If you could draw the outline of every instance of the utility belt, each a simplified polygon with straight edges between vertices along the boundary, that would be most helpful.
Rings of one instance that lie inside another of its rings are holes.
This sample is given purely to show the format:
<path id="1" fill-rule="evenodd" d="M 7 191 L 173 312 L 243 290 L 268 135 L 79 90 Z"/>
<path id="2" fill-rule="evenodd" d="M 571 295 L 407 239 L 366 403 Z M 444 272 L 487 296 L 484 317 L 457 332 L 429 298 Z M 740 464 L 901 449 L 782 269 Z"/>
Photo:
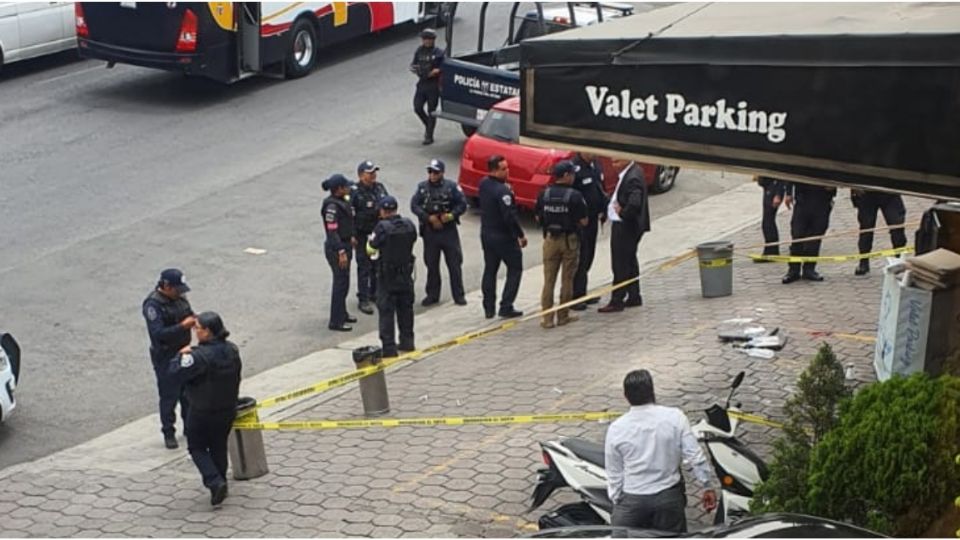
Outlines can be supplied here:
<path id="1" fill-rule="evenodd" d="M 379 270 L 380 286 L 384 287 L 386 291 L 397 293 L 412 290 L 414 286 L 414 279 L 413 277 L 416 257 L 411 257 L 408 263 L 395 264 L 380 262 Z"/>

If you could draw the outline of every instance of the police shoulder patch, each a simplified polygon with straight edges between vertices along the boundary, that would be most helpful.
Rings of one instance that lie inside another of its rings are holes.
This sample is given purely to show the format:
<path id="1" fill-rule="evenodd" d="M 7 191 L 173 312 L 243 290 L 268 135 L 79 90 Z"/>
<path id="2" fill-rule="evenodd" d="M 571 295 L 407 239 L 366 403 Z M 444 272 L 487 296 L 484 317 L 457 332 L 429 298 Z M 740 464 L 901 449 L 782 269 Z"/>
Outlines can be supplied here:
<path id="1" fill-rule="evenodd" d="M 194 359 L 192 354 L 187 353 L 187 354 L 181 354 L 180 365 L 181 368 L 187 368 L 191 367 L 194 363 Z"/>
<path id="2" fill-rule="evenodd" d="M 147 319 L 150 321 L 155 321 L 158 317 L 158 313 L 155 307 L 151 305 L 147 307 L 146 312 Z"/>
<path id="3" fill-rule="evenodd" d="M 508 194 L 502 196 L 503 203 L 507 206 L 511 206 L 512 202 L 512 195 Z"/>

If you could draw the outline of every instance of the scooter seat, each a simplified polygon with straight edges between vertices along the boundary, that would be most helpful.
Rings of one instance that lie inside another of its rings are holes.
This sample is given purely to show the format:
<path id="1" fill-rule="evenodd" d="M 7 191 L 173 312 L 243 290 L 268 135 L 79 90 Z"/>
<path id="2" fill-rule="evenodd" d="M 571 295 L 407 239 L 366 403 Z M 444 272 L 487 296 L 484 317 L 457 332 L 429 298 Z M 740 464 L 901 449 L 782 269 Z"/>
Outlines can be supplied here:
<path id="1" fill-rule="evenodd" d="M 602 468 L 605 466 L 605 455 L 603 445 L 583 439 L 573 438 L 562 440 L 561 444 L 577 456 L 586 461 Z"/>

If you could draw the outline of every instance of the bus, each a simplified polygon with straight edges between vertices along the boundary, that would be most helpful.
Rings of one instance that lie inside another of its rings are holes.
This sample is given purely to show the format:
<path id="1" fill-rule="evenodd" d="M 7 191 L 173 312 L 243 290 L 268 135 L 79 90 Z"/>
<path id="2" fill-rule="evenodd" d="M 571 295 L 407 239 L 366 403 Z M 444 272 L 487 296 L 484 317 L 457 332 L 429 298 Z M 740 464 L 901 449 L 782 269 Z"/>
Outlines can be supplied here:
<path id="1" fill-rule="evenodd" d="M 449 3 L 433 2 L 333 2 L 329 3 L 227 2 L 77 2 L 74 9 L 78 50 L 81 57 L 107 61 L 108 68 L 120 63 L 180 72 L 228 83 L 259 74 L 296 78 L 309 74 L 321 48 L 408 22 L 417 24 L 427 22 L 442 25 L 450 8 Z"/>

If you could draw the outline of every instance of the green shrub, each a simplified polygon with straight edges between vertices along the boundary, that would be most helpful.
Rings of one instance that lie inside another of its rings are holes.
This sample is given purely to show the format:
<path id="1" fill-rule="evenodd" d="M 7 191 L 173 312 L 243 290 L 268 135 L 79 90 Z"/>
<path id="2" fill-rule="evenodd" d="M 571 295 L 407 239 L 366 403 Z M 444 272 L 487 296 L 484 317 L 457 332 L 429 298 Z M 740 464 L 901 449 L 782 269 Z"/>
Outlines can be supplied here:
<path id="1" fill-rule="evenodd" d="M 810 457 L 806 513 L 848 521 L 883 533 L 901 536 L 919 536 L 935 520 L 960 488 L 960 472 L 953 463 L 953 457 L 960 445 L 960 379 L 948 375 L 932 379 L 921 373 L 907 378 L 898 377 L 866 387 L 841 407 L 840 422 L 814 449 Z"/>

